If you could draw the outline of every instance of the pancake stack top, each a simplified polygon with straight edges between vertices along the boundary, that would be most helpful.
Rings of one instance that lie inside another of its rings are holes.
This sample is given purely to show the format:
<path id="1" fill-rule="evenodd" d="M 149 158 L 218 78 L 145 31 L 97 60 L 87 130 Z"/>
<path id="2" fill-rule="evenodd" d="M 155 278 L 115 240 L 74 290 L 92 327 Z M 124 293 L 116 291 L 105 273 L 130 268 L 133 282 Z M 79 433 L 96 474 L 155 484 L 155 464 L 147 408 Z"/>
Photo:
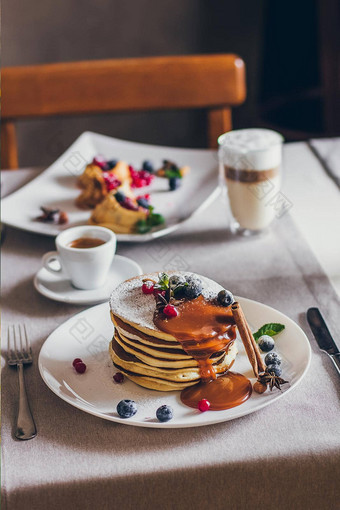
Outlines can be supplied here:
<path id="1" fill-rule="evenodd" d="M 168 276 L 175 275 L 185 278 L 194 276 L 199 278 L 202 284 L 201 294 L 193 299 L 176 300 L 177 317 L 165 317 L 161 306 L 155 307 L 162 301 L 151 294 L 143 294 L 142 289 L 143 281 L 148 280 L 158 281 L 158 273 L 153 273 L 136 277 L 120 284 L 113 292 L 110 301 L 111 318 L 115 326 L 114 336 L 110 346 L 110 353 L 114 365 L 130 379 L 142 386 L 163 391 L 180 390 L 197 383 L 203 378 L 226 372 L 234 362 L 237 352 L 235 341 L 236 328 L 230 307 L 221 306 L 216 300 L 217 294 L 223 289 L 219 284 L 207 278 L 189 273 L 188 272 L 168 272 Z"/>

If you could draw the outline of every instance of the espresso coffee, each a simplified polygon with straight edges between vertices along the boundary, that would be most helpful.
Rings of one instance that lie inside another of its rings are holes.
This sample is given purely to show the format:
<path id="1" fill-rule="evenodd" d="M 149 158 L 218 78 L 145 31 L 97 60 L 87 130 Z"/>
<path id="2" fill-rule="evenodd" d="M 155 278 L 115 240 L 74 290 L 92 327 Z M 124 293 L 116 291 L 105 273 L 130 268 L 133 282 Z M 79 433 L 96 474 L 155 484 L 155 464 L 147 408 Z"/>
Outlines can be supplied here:
<path id="1" fill-rule="evenodd" d="M 101 245 L 105 244 L 106 241 L 103 240 L 98 238 L 86 237 L 82 237 L 72 241 L 69 245 L 69 247 L 74 248 L 81 249 L 85 249 L 97 247 Z"/>

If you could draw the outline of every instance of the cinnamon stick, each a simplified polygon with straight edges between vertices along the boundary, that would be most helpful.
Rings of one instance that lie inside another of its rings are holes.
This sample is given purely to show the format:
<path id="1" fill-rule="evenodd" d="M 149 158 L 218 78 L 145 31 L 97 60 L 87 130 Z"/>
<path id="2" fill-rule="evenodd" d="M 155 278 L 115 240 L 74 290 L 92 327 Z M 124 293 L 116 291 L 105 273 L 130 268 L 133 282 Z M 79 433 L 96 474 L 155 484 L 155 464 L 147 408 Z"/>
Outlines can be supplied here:
<path id="1" fill-rule="evenodd" d="M 243 318 L 245 319 L 248 331 L 252 344 L 256 357 L 259 371 L 260 373 L 266 371 L 266 366 L 262 358 L 257 344 L 252 333 L 248 324 L 245 317 Z"/>
<path id="2" fill-rule="evenodd" d="M 258 347 L 252 334 L 241 307 L 239 303 L 235 301 L 231 308 L 235 322 L 237 327 L 248 357 L 253 369 L 254 375 L 258 377 L 259 372 L 265 371 L 265 365 L 261 357 Z"/>

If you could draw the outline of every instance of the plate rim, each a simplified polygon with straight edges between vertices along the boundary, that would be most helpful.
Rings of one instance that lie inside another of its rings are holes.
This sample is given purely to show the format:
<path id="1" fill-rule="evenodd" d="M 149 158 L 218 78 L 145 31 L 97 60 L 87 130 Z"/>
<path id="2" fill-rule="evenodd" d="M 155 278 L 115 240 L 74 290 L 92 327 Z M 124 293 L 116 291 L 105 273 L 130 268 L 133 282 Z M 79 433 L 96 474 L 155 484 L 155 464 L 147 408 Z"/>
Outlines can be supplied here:
<path id="1" fill-rule="evenodd" d="M 247 298 L 239 296 L 234 297 L 239 301 L 259 305 L 269 311 L 273 310 L 283 316 L 292 325 L 299 330 L 307 351 L 307 358 L 305 367 L 300 377 L 283 392 L 278 393 L 274 398 L 264 401 L 257 406 L 256 409 L 245 409 L 232 418 L 216 419 L 213 418 L 207 422 L 199 423 L 178 424 L 169 422 L 165 423 L 149 422 L 136 422 L 122 419 L 117 416 L 110 416 L 84 407 L 69 398 L 65 395 L 56 393 L 55 389 L 49 383 L 44 376 L 42 362 L 42 353 L 45 345 L 56 331 L 78 315 L 85 313 L 89 310 L 96 307 L 103 307 L 106 303 L 101 303 L 77 313 L 71 316 L 51 332 L 42 345 L 39 353 L 38 362 L 38 367 L 41 378 L 49 389 L 58 397 L 72 406 L 82 411 L 107 421 L 125 425 L 148 428 L 171 428 L 175 429 L 200 427 L 214 425 L 220 423 L 224 423 L 228 421 L 232 421 L 239 418 L 258 411 L 280 399 L 299 385 L 310 368 L 312 352 L 309 340 L 306 334 L 300 326 L 292 319 L 278 310 L 266 304 Z M 217 415 L 218 411 L 214 411 L 212 416 Z M 242 405 L 237 407 L 242 409 Z"/>
<path id="2" fill-rule="evenodd" d="M 198 153 L 211 154 L 217 153 L 217 149 L 192 148 L 188 148 L 148 144 L 121 139 L 98 133 L 91 131 L 84 131 L 74 141 L 62 154 L 38 175 L 20 188 L 11 193 L 2 199 L 1 209 L 3 214 L 3 208 L 6 204 L 6 202 L 13 199 L 17 193 L 21 193 L 25 188 L 38 179 L 42 177 L 43 174 L 59 164 L 68 152 L 72 151 L 76 145 L 88 137 L 100 138 L 128 145 L 136 145 L 144 149 L 148 148 L 152 149 L 184 151 L 190 151 Z M 216 160 L 216 185 L 212 192 L 206 198 L 192 213 L 183 219 L 180 219 L 176 224 L 168 226 L 143 235 L 139 234 L 116 234 L 118 242 L 148 242 L 170 234 L 175 231 L 197 214 L 206 209 L 221 193 L 221 187 L 219 181 L 219 176 L 218 163 Z M 10 219 L 8 220 L 2 220 L 3 224 L 15 229 L 49 237 L 57 237 L 58 233 L 42 231 L 39 227 L 39 223 L 32 222 L 32 226 L 21 226 L 16 223 L 12 223 Z"/>

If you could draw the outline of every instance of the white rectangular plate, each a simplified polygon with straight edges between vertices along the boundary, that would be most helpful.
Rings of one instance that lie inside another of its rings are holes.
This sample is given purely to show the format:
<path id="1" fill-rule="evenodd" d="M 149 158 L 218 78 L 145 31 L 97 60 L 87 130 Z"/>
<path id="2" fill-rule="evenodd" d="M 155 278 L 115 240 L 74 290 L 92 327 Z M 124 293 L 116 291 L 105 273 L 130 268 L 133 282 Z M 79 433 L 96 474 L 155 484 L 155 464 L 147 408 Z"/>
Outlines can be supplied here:
<path id="1" fill-rule="evenodd" d="M 165 218 L 165 224 L 146 234 L 118 234 L 118 241 L 148 241 L 165 235 L 175 230 L 185 221 L 209 205 L 219 195 L 217 151 L 212 150 L 175 148 L 134 143 L 90 132 L 84 132 L 54 163 L 35 179 L 2 201 L 2 222 L 13 227 L 45 235 L 54 236 L 66 228 L 87 223 L 91 212 L 78 209 L 74 202 L 80 191 L 76 185 L 77 178 L 94 156 L 100 154 L 109 159 L 120 159 L 139 169 L 144 160 L 151 160 L 156 167 L 160 167 L 163 159 L 171 160 L 180 166 L 189 165 L 191 169 L 190 173 L 183 178 L 180 188 L 175 191 L 168 191 L 168 180 L 156 177 L 150 187 L 135 190 L 138 194 L 151 193 L 151 203 L 155 208 L 155 212 L 161 213 Z M 34 219 L 40 214 L 40 206 L 55 207 L 67 212 L 69 217 L 69 224 L 62 226 L 38 222 Z"/>

